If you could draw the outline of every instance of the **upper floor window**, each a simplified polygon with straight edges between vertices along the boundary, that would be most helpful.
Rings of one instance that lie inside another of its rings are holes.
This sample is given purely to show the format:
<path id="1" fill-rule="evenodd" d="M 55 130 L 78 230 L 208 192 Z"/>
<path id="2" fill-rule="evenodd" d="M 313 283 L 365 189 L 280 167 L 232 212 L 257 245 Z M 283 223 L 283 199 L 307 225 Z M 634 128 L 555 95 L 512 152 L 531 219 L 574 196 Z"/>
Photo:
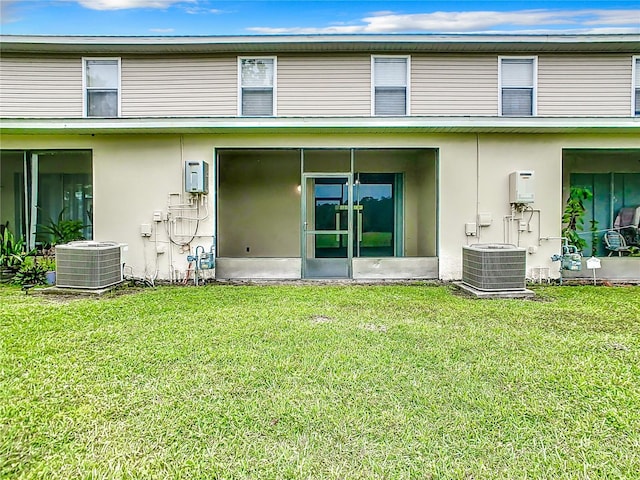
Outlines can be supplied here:
<path id="1" fill-rule="evenodd" d="M 640 116 L 640 57 L 634 57 L 633 74 L 634 79 L 633 88 L 633 95 L 634 115 Z"/>
<path id="2" fill-rule="evenodd" d="M 275 106 L 275 93 L 276 61 L 276 57 L 256 57 L 252 58 L 239 58 L 239 114 L 243 116 L 272 116 L 276 115 Z"/>
<path id="3" fill-rule="evenodd" d="M 500 114 L 504 116 L 531 116 L 536 115 L 536 86 L 537 59 L 534 57 L 504 57 L 499 60 L 500 66 Z"/>
<path id="4" fill-rule="evenodd" d="M 401 57 L 395 56 L 374 56 L 372 59 L 372 114 L 381 116 L 390 115 L 409 115 L 409 109 L 408 100 L 409 96 L 409 82 L 410 58 L 406 56 Z"/>
<path id="5" fill-rule="evenodd" d="M 99 58 L 97 59 L 84 59 L 84 84 L 85 116 L 90 117 L 118 117 L 120 112 L 120 58 Z"/>

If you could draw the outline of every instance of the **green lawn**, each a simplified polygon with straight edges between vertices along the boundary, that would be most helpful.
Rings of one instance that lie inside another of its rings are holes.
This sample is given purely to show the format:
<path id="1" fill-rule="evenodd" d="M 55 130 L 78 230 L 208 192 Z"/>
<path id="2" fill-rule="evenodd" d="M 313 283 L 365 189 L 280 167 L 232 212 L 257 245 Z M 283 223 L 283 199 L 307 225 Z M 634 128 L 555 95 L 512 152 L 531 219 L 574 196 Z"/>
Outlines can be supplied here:
<path id="1" fill-rule="evenodd" d="M 26 295 L 15 288 L 0 287 L 0 477 L 54 479 L 187 478 L 332 478 L 553 479 L 640 478 L 640 287 L 547 287 L 537 289 L 538 301 L 468 299 L 457 295 L 448 286 L 230 286 L 159 288 L 106 298 L 65 301 L 48 297 Z"/>

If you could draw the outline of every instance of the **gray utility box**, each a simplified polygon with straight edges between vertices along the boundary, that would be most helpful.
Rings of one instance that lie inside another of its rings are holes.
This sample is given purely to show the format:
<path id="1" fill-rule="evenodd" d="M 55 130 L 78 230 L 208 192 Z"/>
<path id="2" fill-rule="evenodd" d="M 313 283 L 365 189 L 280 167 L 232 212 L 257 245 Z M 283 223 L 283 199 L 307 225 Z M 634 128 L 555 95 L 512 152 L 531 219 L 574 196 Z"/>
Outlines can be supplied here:
<path id="1" fill-rule="evenodd" d="M 463 247 L 463 283 L 479 290 L 486 291 L 517 290 L 526 290 L 526 250 L 510 244 L 501 244 L 477 244 Z"/>
<path id="2" fill-rule="evenodd" d="M 122 244 L 114 242 L 79 241 L 56 246 L 56 286 L 70 288 L 97 289 L 105 288 L 123 281 L 122 260 Z"/>
<path id="3" fill-rule="evenodd" d="M 209 172 L 208 163 L 203 160 L 195 160 L 191 161 L 186 161 L 185 164 L 184 178 L 185 182 L 185 191 L 189 193 L 208 193 L 208 178 Z"/>

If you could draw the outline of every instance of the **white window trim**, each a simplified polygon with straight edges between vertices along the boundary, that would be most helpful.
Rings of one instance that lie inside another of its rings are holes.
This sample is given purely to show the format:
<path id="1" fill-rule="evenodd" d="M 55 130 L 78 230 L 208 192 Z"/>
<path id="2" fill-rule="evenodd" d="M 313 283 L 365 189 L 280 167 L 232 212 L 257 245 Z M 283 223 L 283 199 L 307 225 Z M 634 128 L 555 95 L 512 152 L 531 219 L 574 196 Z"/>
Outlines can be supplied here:
<path id="1" fill-rule="evenodd" d="M 277 116 L 277 56 L 237 56 L 237 115 L 240 117 L 245 117 L 242 113 L 242 60 L 251 59 L 269 59 L 273 60 L 273 110 L 271 116 Z"/>
<path id="2" fill-rule="evenodd" d="M 498 56 L 498 116 L 503 116 L 502 111 L 502 60 L 533 60 L 533 75 L 532 96 L 533 94 L 532 103 L 532 115 L 533 117 L 537 116 L 538 71 L 538 56 Z"/>
<path id="3" fill-rule="evenodd" d="M 636 77 L 636 62 L 640 62 L 640 55 L 633 55 L 632 58 L 632 70 L 631 93 L 631 117 L 637 117 L 636 113 L 636 107 L 635 103 L 636 95 L 636 83 L 638 80 Z"/>
<path id="4" fill-rule="evenodd" d="M 122 90 L 121 85 L 121 57 L 82 57 L 82 81 L 83 101 L 82 99 L 83 118 L 104 118 L 102 117 L 89 117 L 87 109 L 87 100 L 86 69 L 87 61 L 94 60 L 113 60 L 117 61 L 118 72 L 117 101 L 117 118 L 121 116 L 121 100 L 122 96 L 121 94 Z"/>
<path id="5" fill-rule="evenodd" d="M 407 70 L 406 75 L 407 80 L 406 85 L 405 116 L 411 116 L 411 110 L 411 55 L 371 55 L 371 83 L 370 87 L 371 95 L 370 101 L 371 107 L 371 116 L 379 117 L 379 115 L 375 115 L 375 58 L 401 58 L 406 59 L 406 66 Z"/>

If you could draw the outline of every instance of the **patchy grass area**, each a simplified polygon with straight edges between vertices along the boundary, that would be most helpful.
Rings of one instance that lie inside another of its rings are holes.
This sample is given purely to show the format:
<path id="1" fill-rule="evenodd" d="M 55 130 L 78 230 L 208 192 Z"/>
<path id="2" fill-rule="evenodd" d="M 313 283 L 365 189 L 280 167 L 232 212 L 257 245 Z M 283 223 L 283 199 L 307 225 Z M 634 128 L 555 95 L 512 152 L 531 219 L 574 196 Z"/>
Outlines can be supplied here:
<path id="1" fill-rule="evenodd" d="M 15 288 L 0 288 L 0 478 L 448 478 L 639 478 L 640 464 L 640 287 L 538 287 L 538 301 L 475 300 L 454 295 L 449 287 L 397 286 L 222 286 L 154 289 L 110 298 L 55 302 L 46 297 L 26 296 Z"/>

